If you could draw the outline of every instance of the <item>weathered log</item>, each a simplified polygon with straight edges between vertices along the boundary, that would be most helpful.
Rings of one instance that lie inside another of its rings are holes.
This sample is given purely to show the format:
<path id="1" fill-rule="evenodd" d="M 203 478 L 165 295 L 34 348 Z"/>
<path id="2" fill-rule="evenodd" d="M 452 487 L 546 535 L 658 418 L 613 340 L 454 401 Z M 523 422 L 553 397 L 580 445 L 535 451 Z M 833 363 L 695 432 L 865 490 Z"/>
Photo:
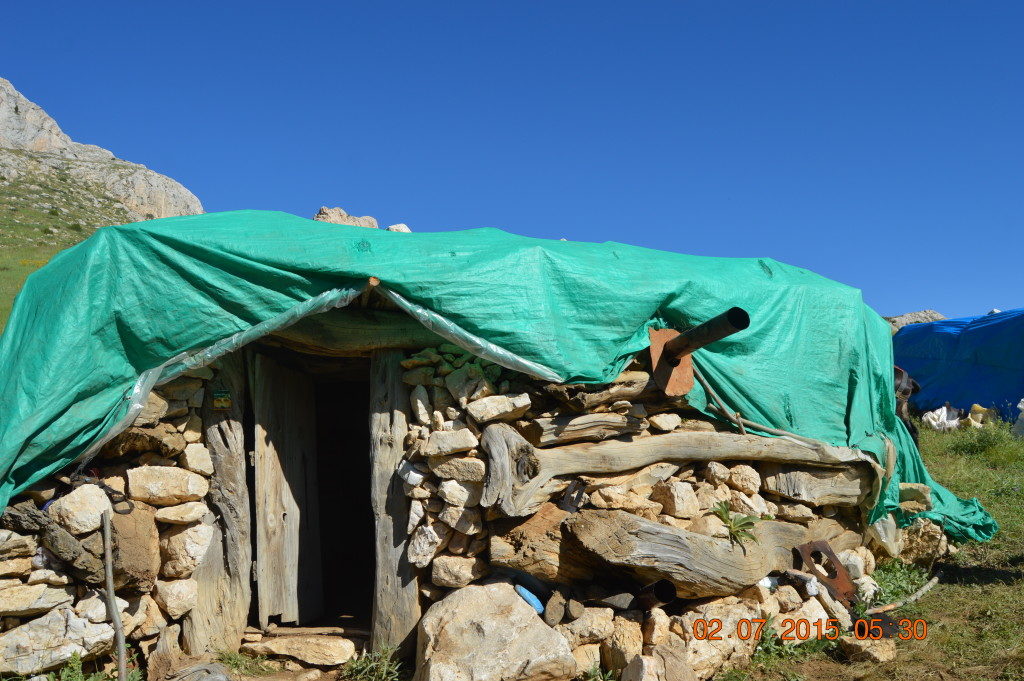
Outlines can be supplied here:
<path id="1" fill-rule="evenodd" d="M 225 650 L 236 651 L 247 622 L 251 598 L 252 553 L 249 497 L 243 414 L 247 403 L 244 354 L 238 351 L 224 357 L 217 363 L 218 373 L 207 385 L 207 391 L 226 391 L 232 397 L 228 410 L 213 410 L 213 399 L 205 399 L 202 411 L 206 445 L 211 454 L 214 470 L 207 499 L 208 504 L 220 521 L 213 524 L 214 535 L 207 553 L 193 575 L 198 584 L 198 602 L 182 622 L 183 647 L 188 654 L 197 655 Z"/>
<path id="2" fill-rule="evenodd" d="M 392 312 L 349 307 L 309 316 L 288 327 L 275 331 L 271 337 L 282 345 L 303 352 L 332 356 L 369 356 L 374 350 L 386 348 L 404 348 L 415 349 L 438 345 L 446 341 L 403 312 Z"/>
<path id="3" fill-rule="evenodd" d="M 818 518 L 807 524 L 808 536 L 806 542 L 823 540 L 828 542 L 836 553 L 862 545 L 864 541 L 863 534 L 849 529 L 841 523 L 831 518 Z"/>
<path id="4" fill-rule="evenodd" d="M 397 469 L 404 455 L 403 442 L 408 429 L 408 390 L 402 381 L 403 369 L 400 364 L 404 354 L 396 350 L 384 350 L 373 353 L 371 363 L 370 425 L 371 459 L 371 504 L 375 520 L 376 552 L 376 587 L 372 620 L 372 646 L 376 651 L 385 646 L 398 646 L 402 658 L 414 654 L 416 627 L 421 616 L 417 575 L 407 556 L 407 531 L 409 507 Z"/>
<path id="5" fill-rule="evenodd" d="M 340 636 L 356 638 L 370 638 L 371 632 L 365 629 L 348 627 L 337 627 L 325 626 L 323 627 L 275 627 L 269 628 L 261 634 L 266 637 L 285 636 L 309 636 L 313 635 Z"/>
<path id="6" fill-rule="evenodd" d="M 104 565 L 100 559 L 86 550 L 76 538 L 59 525 L 48 515 L 36 507 L 33 501 L 27 500 L 7 508 L 1 518 L 3 527 L 20 532 L 38 533 L 38 542 L 66 564 L 71 575 L 80 580 L 93 585 L 101 585 L 104 581 Z"/>
<path id="7" fill-rule="evenodd" d="M 496 506 L 506 514 L 512 516 L 517 515 L 513 502 L 515 488 L 527 482 L 537 471 L 537 463 L 534 454 L 534 447 L 509 425 L 502 423 L 489 425 L 481 434 L 480 443 L 488 458 L 487 477 L 480 505 L 486 507 Z"/>
<path id="8" fill-rule="evenodd" d="M 800 524 L 781 521 L 762 520 L 757 522 L 750 532 L 757 538 L 758 543 L 765 552 L 771 571 L 783 570 L 795 567 L 794 548 L 811 540 L 807 528 Z"/>
<path id="9" fill-rule="evenodd" d="M 612 382 L 594 391 L 594 386 L 574 385 L 561 385 L 553 384 L 545 387 L 546 391 L 577 411 L 588 411 L 597 406 L 620 400 L 634 400 L 640 397 L 645 393 L 653 393 L 658 389 L 647 372 L 639 371 L 624 371 Z"/>
<path id="10" fill-rule="evenodd" d="M 143 643 L 143 652 L 146 658 L 147 677 L 148 681 L 165 681 L 170 674 L 188 664 L 191 659 L 180 649 L 179 640 L 182 625 L 174 623 L 161 628 L 157 638 Z"/>
<path id="11" fill-rule="evenodd" d="M 522 434 L 531 444 L 541 447 L 548 447 L 577 441 L 598 441 L 625 434 L 637 433 L 642 430 L 643 422 L 639 419 L 616 413 L 607 412 L 577 416 L 567 416 L 547 418 L 539 418 L 531 421 L 521 429 Z"/>
<path id="12" fill-rule="evenodd" d="M 570 584 L 590 581 L 601 562 L 563 535 L 562 522 L 572 514 L 558 508 L 555 504 L 546 503 L 535 514 L 524 520 L 504 520 L 491 522 L 490 553 L 490 563 L 522 571 L 543 580 L 563 584 Z"/>
<path id="13" fill-rule="evenodd" d="M 822 467 L 845 467 L 864 460 L 864 455 L 854 449 L 826 446 L 814 448 L 786 438 L 775 438 L 719 432 L 677 431 L 627 442 L 614 440 L 597 443 L 583 443 L 554 448 L 534 450 L 533 455 L 537 463 L 537 473 L 529 482 L 519 485 L 513 496 L 512 508 L 519 510 L 508 515 L 521 514 L 522 510 L 533 508 L 543 500 L 542 492 L 553 477 L 584 474 L 595 475 L 632 471 L 657 462 L 685 463 L 730 460 L 793 462 Z"/>
<path id="14" fill-rule="evenodd" d="M 870 491 L 873 478 L 873 472 L 868 465 L 852 465 L 839 470 L 833 470 L 768 463 L 761 467 L 763 488 L 767 491 L 788 499 L 814 505 L 857 506 Z"/>
<path id="15" fill-rule="evenodd" d="M 676 585 L 678 597 L 692 598 L 733 594 L 756 583 L 773 569 L 774 559 L 762 544 L 751 542 L 740 544 L 663 525 L 623 511 L 595 510 L 587 509 L 565 521 L 565 527 L 587 549 L 612 565 L 625 569 L 644 582 L 667 579 Z"/>

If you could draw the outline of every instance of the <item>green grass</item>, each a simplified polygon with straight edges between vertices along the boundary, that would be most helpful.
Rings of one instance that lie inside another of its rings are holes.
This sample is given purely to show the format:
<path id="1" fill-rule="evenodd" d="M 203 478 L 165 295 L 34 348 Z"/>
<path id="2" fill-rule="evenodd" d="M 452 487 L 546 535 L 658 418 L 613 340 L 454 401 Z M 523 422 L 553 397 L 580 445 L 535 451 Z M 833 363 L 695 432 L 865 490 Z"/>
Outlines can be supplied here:
<path id="1" fill-rule="evenodd" d="M 251 656 L 240 652 L 222 651 L 217 654 L 217 660 L 223 664 L 236 674 L 244 676 L 264 676 L 279 671 L 277 667 L 271 665 L 265 656 Z"/>
<path id="2" fill-rule="evenodd" d="M 117 681 L 117 672 L 109 672 L 97 669 L 90 672 L 85 670 L 82 660 L 78 654 L 73 654 L 69 660 L 62 667 L 55 671 L 47 673 L 44 677 L 49 681 Z M 144 681 L 144 672 L 139 668 L 137 654 L 133 648 L 126 646 L 127 658 L 127 681 Z M 8 677 L 0 676 L 0 681 L 26 681 L 24 677 L 18 676 L 12 676 Z"/>
<path id="3" fill-rule="evenodd" d="M 21 288 L 29 274 L 38 269 L 60 250 L 60 247 L 43 245 L 8 245 L 0 247 L 0 330 L 2 330 L 10 313 L 15 296 Z"/>
<path id="4" fill-rule="evenodd" d="M 77 181 L 62 167 L 46 169 L 28 152 L 0 148 L 0 168 L 7 166 L 17 169 L 19 176 L 12 180 L 0 178 L 0 331 L 6 323 L 14 298 L 28 275 L 50 260 L 55 253 L 85 239 L 100 227 L 113 224 L 124 224 L 130 220 L 127 210 L 99 184 Z"/>
<path id="5" fill-rule="evenodd" d="M 402 681 L 410 676 L 401 663 L 395 656 L 396 648 L 384 646 L 379 650 L 367 653 L 346 663 L 340 671 L 339 678 L 354 681 Z"/>
<path id="6" fill-rule="evenodd" d="M 930 626 L 924 641 L 897 641 L 897 660 L 886 664 L 848 663 L 826 650 L 813 651 L 803 659 L 785 659 L 768 648 L 758 651 L 751 668 L 720 674 L 715 681 L 838 681 L 856 679 L 866 681 L 917 681 L 923 679 L 950 681 L 1024 681 L 1024 478 L 1024 441 L 1012 437 L 1008 424 L 993 424 L 984 428 L 943 433 L 921 430 L 921 451 L 932 476 L 961 497 L 977 497 L 1000 524 L 1001 530 L 990 542 L 959 545 L 960 552 L 936 565 L 942 571 L 942 580 L 920 600 L 896 611 L 896 617 L 924 618 Z M 889 602 L 902 598 L 920 587 L 928 577 L 923 571 L 887 561 L 876 570 L 875 577 L 886 592 L 880 599 Z"/>

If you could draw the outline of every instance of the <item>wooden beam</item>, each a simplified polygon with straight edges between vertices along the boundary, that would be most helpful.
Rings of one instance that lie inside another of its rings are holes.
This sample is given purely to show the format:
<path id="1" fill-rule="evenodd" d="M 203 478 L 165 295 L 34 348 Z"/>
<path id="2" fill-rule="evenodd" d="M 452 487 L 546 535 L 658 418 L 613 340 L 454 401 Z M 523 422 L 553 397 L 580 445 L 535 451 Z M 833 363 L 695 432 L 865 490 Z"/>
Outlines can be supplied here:
<path id="1" fill-rule="evenodd" d="M 601 561 L 563 536 L 562 523 L 571 514 L 552 503 L 546 503 L 534 514 L 524 519 L 503 519 L 491 523 L 489 548 L 491 564 L 523 571 L 545 581 L 569 585 L 590 582 L 600 570 Z"/>
<path id="2" fill-rule="evenodd" d="M 584 440 L 598 441 L 628 433 L 639 433 L 642 428 L 641 420 L 627 415 L 610 412 L 573 416 L 564 416 L 534 419 L 521 428 L 521 433 L 535 446 L 546 447 Z"/>
<path id="3" fill-rule="evenodd" d="M 544 491 L 552 489 L 549 484 L 555 476 L 612 474 L 635 470 L 660 462 L 686 463 L 731 460 L 793 462 L 822 467 L 848 467 L 853 463 L 863 461 L 863 455 L 853 449 L 838 447 L 811 448 L 788 439 L 718 432 L 676 430 L 670 433 L 634 439 L 630 441 L 612 440 L 596 443 L 583 443 L 543 449 L 534 449 L 527 455 L 520 455 L 520 460 L 529 461 L 533 476 L 526 482 L 516 481 L 510 500 L 501 506 L 506 515 L 522 515 L 533 510 L 546 499 Z M 488 447 L 497 440 L 483 442 L 483 448 L 491 455 Z M 501 494 L 509 498 L 509 492 L 502 490 Z"/>
<path id="4" fill-rule="evenodd" d="M 857 506 L 871 490 L 874 474 L 869 465 L 854 465 L 838 470 L 834 470 L 770 463 L 760 467 L 764 489 L 785 498 L 813 505 Z"/>
<path id="5" fill-rule="evenodd" d="M 762 547 L 752 542 L 742 545 L 660 524 L 623 511 L 588 510 L 580 512 L 566 522 L 566 527 L 582 545 L 611 564 L 628 570 L 641 580 L 649 582 L 664 578 L 673 582 L 680 597 L 687 598 L 731 595 L 755 583 L 769 573 L 769 562 Z"/>
<path id="6" fill-rule="evenodd" d="M 197 582 L 199 596 L 197 604 L 183 621 L 183 647 L 188 654 L 200 656 L 226 650 L 237 651 L 247 621 L 251 600 L 252 557 L 249 496 L 243 418 L 247 397 L 247 386 L 244 352 L 234 352 L 220 359 L 217 365 L 217 375 L 206 385 L 206 396 L 201 413 L 205 431 L 205 441 L 212 458 L 214 470 L 207 499 L 208 505 L 220 521 L 213 523 L 215 533 L 207 553 L 193 575 Z M 213 411 L 212 396 L 213 391 L 227 391 L 231 398 L 231 407 L 223 411 Z"/>
<path id="7" fill-rule="evenodd" d="M 415 651 L 415 632 L 421 614 L 416 573 L 407 556 L 408 502 L 397 469 L 404 455 L 403 444 L 407 431 L 409 400 L 407 387 L 402 381 L 403 369 L 400 364 L 404 354 L 397 350 L 381 350 L 373 353 L 371 362 L 370 411 L 371 503 L 375 520 L 376 542 L 376 585 L 372 622 L 372 647 L 377 650 L 386 645 L 399 647 L 401 657 L 411 657 Z"/>
<path id="8" fill-rule="evenodd" d="M 313 635 L 334 636 L 339 636 L 357 638 L 370 638 L 371 632 L 365 629 L 346 627 L 333 627 L 329 626 L 319 627 L 286 627 L 272 627 L 261 633 L 266 637 L 309 636 Z"/>
<path id="9" fill-rule="evenodd" d="M 446 341 L 403 312 L 353 308 L 349 307 L 307 317 L 286 328 L 274 332 L 270 337 L 285 346 L 301 352 L 331 356 L 370 356 L 374 350 L 391 348 L 414 349 L 438 345 Z"/>
<path id="10" fill-rule="evenodd" d="M 486 452 L 488 460 L 487 477 L 480 504 L 485 507 L 497 506 L 500 510 L 511 517 L 520 515 L 514 502 L 516 488 L 528 482 L 537 472 L 537 464 L 534 454 L 534 447 L 509 425 L 504 423 L 496 423 L 485 427 L 480 439 L 482 449 Z"/>

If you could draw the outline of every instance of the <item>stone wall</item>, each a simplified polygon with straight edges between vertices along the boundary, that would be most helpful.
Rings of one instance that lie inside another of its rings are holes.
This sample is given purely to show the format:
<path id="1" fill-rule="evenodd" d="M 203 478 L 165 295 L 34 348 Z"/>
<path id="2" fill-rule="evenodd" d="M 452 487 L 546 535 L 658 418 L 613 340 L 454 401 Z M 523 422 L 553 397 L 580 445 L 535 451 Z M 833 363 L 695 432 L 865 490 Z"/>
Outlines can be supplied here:
<path id="1" fill-rule="evenodd" d="M 701 415 L 680 399 L 668 400 L 653 384 L 643 357 L 638 357 L 616 381 L 603 387 L 545 384 L 472 355 L 451 344 L 409 353 L 403 363 L 410 413 L 405 458 L 399 468 L 409 506 L 407 558 L 417 568 L 424 615 L 419 624 L 418 679 L 571 679 L 597 665 L 622 673 L 622 680 L 705 678 L 748 661 L 757 641 L 734 636 L 702 641 L 693 634 L 696 620 L 721 621 L 723 634 L 733 633 L 741 620 L 836 620 L 848 626 L 852 617 L 811 574 L 794 569 L 791 547 L 811 539 L 828 539 L 866 601 L 878 588 L 871 576 L 878 559 L 902 549 L 906 558 L 927 563 L 946 550 L 941 530 L 925 523 L 904 534 L 892 526 L 867 532 L 862 518 L 874 475 L 867 465 L 821 467 L 758 459 L 766 439 L 750 436 L 738 450 L 732 428 Z M 200 413 L 214 369 L 204 369 L 156 389 L 133 426 L 107 444 L 87 468 L 88 480 L 64 478 L 34 487 L 14 500 L 3 517 L 0 541 L 0 674 L 34 675 L 59 667 L 75 653 L 84 659 L 109 659 L 115 636 L 98 589 L 102 582 L 100 519 L 105 508 L 131 513 L 113 513 L 116 589 L 125 635 L 148 662 L 159 648 L 176 650 L 183 620 L 197 602 L 194 574 L 214 536 L 216 519 L 204 501 L 214 472 Z M 558 475 L 512 501 L 506 487 L 525 488 L 545 456 L 569 454 L 590 443 L 637 443 L 641 449 L 681 434 L 700 434 L 710 459 L 721 446 L 740 453 L 724 460 L 661 460 L 617 473 Z M 358 653 L 361 645 L 342 637 L 286 636 L 249 629 L 239 643 L 242 651 L 278 657 L 286 669 L 330 668 Z M 653 607 L 637 598 L 639 588 L 657 579 L 669 579 L 679 597 Z M 928 490 L 909 486 L 903 491 L 908 512 L 928 508 Z M 753 539 L 729 533 L 728 523 L 749 517 Z M 706 579 L 698 563 L 717 559 L 720 573 Z M 668 559 L 640 542 L 653 537 L 653 546 L 671 548 Z"/>
<path id="2" fill-rule="evenodd" d="M 698 534 L 727 549 L 733 542 L 723 518 L 749 516 L 762 541 L 791 536 L 829 540 L 866 600 L 879 588 L 870 576 L 883 547 L 868 548 L 861 506 L 873 483 L 871 468 L 825 469 L 742 460 L 684 464 L 661 462 L 621 474 L 565 476 L 545 484 L 533 514 L 507 519 L 497 504 L 481 506 L 494 472 L 488 470 L 487 427 L 505 422 L 536 450 L 549 450 L 612 439 L 632 443 L 678 431 L 717 433 L 731 429 L 689 408 L 683 400 L 667 401 L 654 386 L 641 356 L 610 386 L 547 385 L 472 356 L 451 344 L 411 354 L 403 364 L 411 391 L 406 461 L 401 470 L 410 509 L 408 557 L 421 571 L 421 593 L 428 608 L 419 628 L 418 680 L 432 681 L 450 678 L 572 678 L 597 666 L 623 673 L 622 679 L 705 679 L 726 668 L 747 663 L 758 641 L 730 635 L 741 619 L 839 621 L 848 628 L 851 614 L 812 575 L 795 570 L 785 546 L 777 568 L 730 593 L 704 594 L 652 608 L 639 607 L 635 590 L 660 575 L 657 569 L 613 563 L 611 546 L 580 546 L 581 536 L 572 536 L 573 516 L 620 520 L 628 513 L 646 533 L 654 523 L 686 541 Z M 722 641 L 695 639 L 694 620 L 721 621 Z M 583 481 L 579 507 L 556 505 L 574 478 Z M 530 641 L 513 656 L 504 652 L 511 643 L 505 624 L 515 640 Z M 537 597 L 543 608 L 532 616 L 525 592 Z M 746 540 L 751 552 L 768 548 Z"/>
<path id="3" fill-rule="evenodd" d="M 63 477 L 39 484 L 15 499 L 3 517 L 0 543 L 0 674 L 33 675 L 59 667 L 75 653 L 85 661 L 110 654 L 115 636 L 101 592 L 103 544 L 100 528 L 102 512 L 111 509 L 116 594 L 126 638 L 148 656 L 162 631 L 188 614 L 197 600 L 196 582 L 190 577 L 209 547 L 215 520 L 204 502 L 214 466 L 203 442 L 203 429 L 199 411 L 205 398 L 204 382 L 214 375 L 209 368 L 195 374 L 176 379 L 154 390 L 133 426 L 106 445 L 83 473 L 88 479 Z"/>

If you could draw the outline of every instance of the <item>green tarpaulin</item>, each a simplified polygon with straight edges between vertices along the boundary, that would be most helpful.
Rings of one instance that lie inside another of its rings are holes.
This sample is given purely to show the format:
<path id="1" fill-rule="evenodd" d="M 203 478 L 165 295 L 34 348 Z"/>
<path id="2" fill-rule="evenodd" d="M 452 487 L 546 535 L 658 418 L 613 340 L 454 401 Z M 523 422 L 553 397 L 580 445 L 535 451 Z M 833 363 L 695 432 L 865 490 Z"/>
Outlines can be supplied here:
<path id="1" fill-rule="evenodd" d="M 130 423 L 152 386 L 307 315 L 346 305 L 374 275 L 395 302 L 441 335 L 507 367 L 550 380 L 596 383 L 612 380 L 631 356 L 646 347 L 649 326 L 688 327 L 737 305 L 751 312 L 750 328 L 696 352 L 694 362 L 731 409 L 756 422 L 833 444 L 865 449 L 885 464 L 886 438 L 897 448 L 895 472 L 871 518 L 898 510 L 898 481 L 923 482 L 933 487 L 935 508 L 925 515 L 941 522 L 955 539 L 989 539 L 998 526 L 975 500 L 960 500 L 930 479 L 910 438 L 895 414 L 889 325 L 863 303 L 860 291 L 770 259 L 730 259 L 690 256 L 612 243 L 594 244 L 525 238 L 493 229 L 411 234 L 321 223 L 278 212 L 240 211 L 174 218 L 103 228 L 84 242 L 61 253 L 29 279 L 17 299 L 0 346 L 0 505 L 31 483 L 94 451 L 98 444 Z M 694 406 L 707 410 L 705 393 L 699 385 L 687 396 Z"/>

